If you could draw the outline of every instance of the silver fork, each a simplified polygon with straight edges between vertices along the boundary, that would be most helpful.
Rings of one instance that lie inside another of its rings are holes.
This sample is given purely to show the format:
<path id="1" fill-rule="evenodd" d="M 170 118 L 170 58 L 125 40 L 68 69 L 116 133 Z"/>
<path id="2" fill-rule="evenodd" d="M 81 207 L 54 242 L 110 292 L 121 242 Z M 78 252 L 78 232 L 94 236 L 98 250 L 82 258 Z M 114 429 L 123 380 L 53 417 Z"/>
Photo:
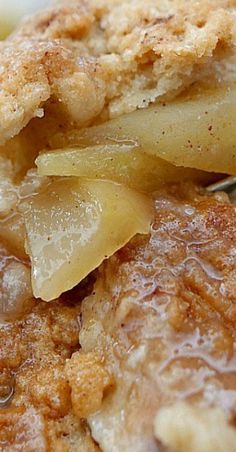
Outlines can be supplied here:
<path id="1" fill-rule="evenodd" d="M 230 176 L 210 185 L 206 188 L 207 191 L 213 193 L 211 192 L 224 191 L 231 192 L 236 189 L 236 176 Z"/>

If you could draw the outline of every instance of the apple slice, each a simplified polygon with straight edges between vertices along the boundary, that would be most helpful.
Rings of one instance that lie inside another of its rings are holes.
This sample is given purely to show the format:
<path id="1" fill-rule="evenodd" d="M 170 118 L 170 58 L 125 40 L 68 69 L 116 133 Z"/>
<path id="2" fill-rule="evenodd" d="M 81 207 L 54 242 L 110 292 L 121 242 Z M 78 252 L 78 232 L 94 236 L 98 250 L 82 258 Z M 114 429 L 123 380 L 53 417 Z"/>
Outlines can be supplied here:
<path id="1" fill-rule="evenodd" d="M 73 178 L 67 178 L 53 179 L 40 194 L 33 196 L 23 203 L 21 207 L 25 220 L 27 240 L 27 251 L 30 257 L 32 265 L 32 284 L 34 296 L 49 301 L 54 299 L 77 284 L 99 265 L 106 258 L 110 256 L 123 246 L 137 233 L 148 233 L 153 213 L 151 200 L 144 195 L 130 189 L 123 185 L 108 181 Z"/>
<path id="2" fill-rule="evenodd" d="M 106 144 L 104 145 L 96 145 L 85 148 L 78 147 L 59 149 L 52 151 L 46 151 L 40 154 L 36 160 L 37 167 L 40 175 L 90 177 L 96 179 L 106 179 L 125 184 L 130 187 L 145 192 L 151 192 L 156 190 L 168 182 L 175 182 L 189 180 L 201 183 L 208 183 L 214 179 L 214 175 L 198 170 L 180 167 L 176 167 L 163 159 L 148 154 L 141 149 L 137 149 L 136 146 L 120 144 Z"/>
<path id="3" fill-rule="evenodd" d="M 193 168 L 206 171 L 236 175 L 236 129 L 235 125 L 236 115 L 236 83 L 227 86 L 209 89 L 202 89 L 199 93 L 194 91 L 185 96 L 183 95 L 170 102 L 148 107 L 119 117 L 96 126 L 86 128 L 80 131 L 74 130 L 62 135 L 55 136 L 52 140 L 52 147 L 86 147 L 117 143 L 122 144 L 129 144 L 140 148 L 148 154 L 165 160 L 173 165 L 189 168 Z"/>

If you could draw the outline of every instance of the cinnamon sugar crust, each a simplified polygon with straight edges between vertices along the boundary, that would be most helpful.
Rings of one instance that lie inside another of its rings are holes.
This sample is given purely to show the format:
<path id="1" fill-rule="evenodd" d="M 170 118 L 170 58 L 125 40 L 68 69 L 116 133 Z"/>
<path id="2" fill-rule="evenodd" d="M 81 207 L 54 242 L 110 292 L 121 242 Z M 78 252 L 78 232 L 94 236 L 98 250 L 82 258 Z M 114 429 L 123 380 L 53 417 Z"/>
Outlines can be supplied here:
<path id="1" fill-rule="evenodd" d="M 80 126 L 88 124 L 98 116 L 109 118 L 141 108 L 161 99 L 169 98 L 188 87 L 195 82 L 207 80 L 218 83 L 230 78 L 235 80 L 235 19 L 236 5 L 235 0 L 201 0 L 197 2 L 184 0 L 166 0 L 159 2 L 155 0 L 113 0 L 109 2 L 102 0 L 75 0 L 68 5 L 67 1 L 57 3 L 50 9 L 27 19 L 11 37 L 0 45 L 0 105 L 1 121 L 0 125 L 1 143 L 17 134 L 37 114 L 37 110 L 50 98 L 64 106 L 71 121 Z"/>

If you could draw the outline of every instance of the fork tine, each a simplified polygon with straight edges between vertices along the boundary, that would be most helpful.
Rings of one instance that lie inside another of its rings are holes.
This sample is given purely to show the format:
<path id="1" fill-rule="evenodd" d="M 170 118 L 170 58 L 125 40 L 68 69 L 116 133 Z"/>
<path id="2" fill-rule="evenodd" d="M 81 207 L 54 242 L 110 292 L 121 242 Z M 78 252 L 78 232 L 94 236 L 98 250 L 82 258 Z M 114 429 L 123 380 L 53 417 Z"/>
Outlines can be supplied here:
<path id="1" fill-rule="evenodd" d="M 234 188 L 236 188 L 236 176 L 231 176 L 226 178 L 225 178 L 213 184 L 210 185 L 205 189 L 209 192 L 224 191 L 231 190 Z"/>

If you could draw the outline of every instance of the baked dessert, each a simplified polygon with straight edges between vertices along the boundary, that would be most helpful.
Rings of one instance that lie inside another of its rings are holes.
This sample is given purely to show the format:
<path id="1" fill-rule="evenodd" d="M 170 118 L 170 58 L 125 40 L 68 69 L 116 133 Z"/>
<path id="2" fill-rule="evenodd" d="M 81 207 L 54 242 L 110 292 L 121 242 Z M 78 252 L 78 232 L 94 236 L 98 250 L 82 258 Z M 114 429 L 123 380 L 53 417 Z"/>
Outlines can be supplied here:
<path id="1" fill-rule="evenodd" d="M 0 305 L 0 448 L 4 451 L 153 451 L 236 451 L 236 368 L 235 363 L 236 215 L 233 195 L 223 192 L 210 193 L 206 186 L 229 175 L 236 176 L 235 84 L 236 4 L 234 0 L 111 0 L 57 1 L 51 8 L 24 20 L 17 30 L 0 45 L 0 142 L 0 238 L 1 244 Z"/>

